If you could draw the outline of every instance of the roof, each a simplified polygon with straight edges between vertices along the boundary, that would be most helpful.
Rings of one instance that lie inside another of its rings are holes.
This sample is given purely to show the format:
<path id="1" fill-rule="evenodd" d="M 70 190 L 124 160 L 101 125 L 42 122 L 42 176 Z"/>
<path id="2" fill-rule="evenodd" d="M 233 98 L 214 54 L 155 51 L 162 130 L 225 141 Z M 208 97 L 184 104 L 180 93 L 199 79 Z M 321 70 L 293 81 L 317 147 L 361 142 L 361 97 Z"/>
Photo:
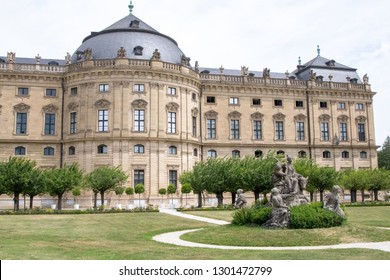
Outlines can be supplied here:
<path id="1" fill-rule="evenodd" d="M 47 59 L 41 58 L 40 60 L 40 64 L 45 65 L 53 64 L 54 63 L 58 63 L 58 65 L 63 66 L 66 64 L 66 61 L 62 59 Z M 17 57 L 16 55 L 15 62 L 15 63 L 20 64 L 37 64 L 37 62 L 35 58 L 29 58 Z M 1 56 L 0 57 L 0 64 L 1 62 L 2 61 L 7 61 L 7 57 Z"/>
<path id="2" fill-rule="evenodd" d="M 206 73 L 215 75 L 219 75 L 221 74 L 221 70 L 219 68 L 215 68 L 199 67 L 199 72 L 202 73 Z M 238 76 L 242 76 L 242 74 L 241 70 L 229 69 L 224 69 L 223 72 L 224 75 Z M 277 78 L 284 79 L 286 78 L 286 74 L 282 73 L 272 72 L 270 72 L 270 78 Z M 263 71 L 251 71 L 249 68 L 248 73 L 248 74 L 255 77 L 263 77 Z"/>
<path id="3" fill-rule="evenodd" d="M 309 80 L 311 76 L 311 72 L 315 73 L 316 77 L 323 76 L 323 81 L 327 81 L 340 82 L 345 83 L 353 79 L 357 80 L 357 83 L 361 83 L 361 79 L 357 73 L 357 69 L 349 67 L 335 61 L 336 60 L 326 58 L 319 55 L 318 56 L 306 63 L 302 65 L 298 65 L 296 70 L 291 74 L 297 77 L 297 79 L 302 80 Z"/>
<path id="4" fill-rule="evenodd" d="M 122 46 L 126 51 L 126 57 L 130 59 L 139 59 L 150 60 L 156 48 L 160 52 L 162 61 L 177 64 L 181 64 L 184 53 L 179 49 L 177 42 L 170 37 L 159 32 L 132 14 L 130 14 L 99 32 L 93 32 L 83 40 L 82 44 L 75 52 L 72 57 L 73 64 L 84 59 L 76 54 L 81 53 L 88 49 L 92 49 L 92 55 L 93 59 L 114 59 L 118 56 L 118 51 Z M 135 51 L 136 48 L 141 50 L 141 55 Z"/>

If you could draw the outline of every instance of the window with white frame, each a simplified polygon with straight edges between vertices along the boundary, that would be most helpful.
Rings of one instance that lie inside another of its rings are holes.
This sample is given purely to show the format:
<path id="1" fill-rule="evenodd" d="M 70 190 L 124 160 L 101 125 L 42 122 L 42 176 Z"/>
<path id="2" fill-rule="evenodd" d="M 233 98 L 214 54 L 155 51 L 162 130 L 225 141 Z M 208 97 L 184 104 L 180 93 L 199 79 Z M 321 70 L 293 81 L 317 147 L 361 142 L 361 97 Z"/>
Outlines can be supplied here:
<path id="1" fill-rule="evenodd" d="M 284 140 L 284 122 L 282 121 L 275 121 L 275 140 Z"/>
<path id="2" fill-rule="evenodd" d="M 135 109 L 134 112 L 134 131 L 137 132 L 144 132 L 145 130 L 145 110 L 143 109 Z"/>
<path id="3" fill-rule="evenodd" d="M 253 139 L 256 140 L 262 140 L 262 121 L 260 120 L 254 120 L 253 123 Z"/>
<path id="4" fill-rule="evenodd" d="M 134 84 L 133 89 L 134 92 L 145 92 L 145 85 L 143 84 Z"/>
<path id="5" fill-rule="evenodd" d="M 100 84 L 99 87 L 99 92 L 108 92 L 109 90 L 109 84 Z"/>
<path id="6" fill-rule="evenodd" d="M 239 98 L 237 97 L 230 97 L 229 100 L 229 105 L 238 105 L 239 103 Z"/>
<path id="7" fill-rule="evenodd" d="M 341 122 L 339 125 L 340 131 L 340 135 L 339 140 L 342 141 L 348 141 L 347 127 L 347 123 Z"/>
<path id="8" fill-rule="evenodd" d="M 70 134 L 76 134 L 77 132 L 77 112 L 71 112 L 70 115 Z"/>
<path id="9" fill-rule="evenodd" d="M 168 130 L 167 132 L 171 134 L 175 134 L 176 132 L 176 112 L 168 112 Z"/>
<path id="10" fill-rule="evenodd" d="M 176 95 L 177 93 L 177 89 L 173 87 L 168 87 L 167 92 L 168 95 Z"/>
<path id="11" fill-rule="evenodd" d="M 109 131 L 108 120 L 108 110 L 106 109 L 102 110 L 99 110 L 98 113 L 98 131 L 101 132 L 107 132 Z"/>
<path id="12" fill-rule="evenodd" d="M 304 141 L 305 139 L 305 123 L 301 121 L 297 121 L 296 124 L 296 139 L 299 141 Z"/>
<path id="13" fill-rule="evenodd" d="M 56 115 L 52 113 L 46 113 L 45 116 L 45 121 L 44 134 L 47 135 L 54 135 L 55 133 L 55 127 L 56 119 Z"/>
<path id="14" fill-rule="evenodd" d="M 320 127 L 321 125 L 321 140 L 324 141 L 329 141 L 329 123 L 327 122 L 321 122 Z"/>
<path id="15" fill-rule="evenodd" d="M 216 119 L 207 119 L 207 139 L 216 139 Z"/>
<path id="16" fill-rule="evenodd" d="M 137 154 L 144 154 L 145 152 L 145 147 L 143 145 L 139 144 L 138 144 L 134 146 L 134 153 Z"/>
<path id="17" fill-rule="evenodd" d="M 231 128 L 231 139 L 240 139 L 240 120 L 230 120 Z"/>

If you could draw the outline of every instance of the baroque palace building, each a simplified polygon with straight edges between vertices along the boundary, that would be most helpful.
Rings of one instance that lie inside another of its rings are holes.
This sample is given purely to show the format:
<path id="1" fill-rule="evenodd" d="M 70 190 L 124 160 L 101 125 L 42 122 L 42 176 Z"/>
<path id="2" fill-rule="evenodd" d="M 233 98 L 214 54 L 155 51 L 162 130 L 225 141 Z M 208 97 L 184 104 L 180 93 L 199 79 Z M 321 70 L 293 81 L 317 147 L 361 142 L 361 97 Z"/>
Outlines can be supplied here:
<path id="1" fill-rule="evenodd" d="M 300 63 L 293 72 L 275 73 L 266 68 L 261 71 L 252 71 L 246 67 L 236 70 L 217 68 L 200 68 L 197 62 L 191 67 L 189 58 L 180 49 L 175 40 L 157 31 L 131 13 L 100 32 L 92 32 L 72 55 L 68 54 L 64 59 L 22 58 L 11 52 L 0 58 L 0 161 L 7 160 L 11 155 L 35 160 L 42 168 L 58 167 L 76 162 L 87 172 L 104 165 L 119 166 L 129 174 L 129 187 L 143 182 L 146 190 L 143 199 L 157 199 L 159 188 L 166 188 L 170 182 L 178 186 L 178 177 L 182 171 L 191 169 L 196 162 L 212 157 L 263 155 L 271 150 L 294 157 L 310 157 L 318 164 L 337 168 L 377 168 L 377 155 L 374 132 L 373 96 L 367 75 L 360 78 L 355 69 L 321 56 L 319 51 L 315 58 L 304 64 Z"/>

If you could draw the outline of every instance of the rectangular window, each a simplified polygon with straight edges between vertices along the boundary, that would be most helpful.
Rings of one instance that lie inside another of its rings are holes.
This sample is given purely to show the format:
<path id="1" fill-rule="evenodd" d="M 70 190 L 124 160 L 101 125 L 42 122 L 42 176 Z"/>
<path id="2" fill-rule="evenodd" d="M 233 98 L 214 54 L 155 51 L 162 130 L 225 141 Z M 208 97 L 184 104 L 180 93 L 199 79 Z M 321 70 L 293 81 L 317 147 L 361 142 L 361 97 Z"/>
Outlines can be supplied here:
<path id="1" fill-rule="evenodd" d="M 109 90 L 109 85 L 107 84 L 100 84 L 99 87 L 99 92 L 108 92 Z"/>
<path id="2" fill-rule="evenodd" d="M 192 135 L 193 137 L 197 137 L 197 117 L 193 116 L 192 119 Z"/>
<path id="3" fill-rule="evenodd" d="M 55 133 L 55 124 L 56 118 L 55 114 L 51 114 L 47 113 L 45 115 L 45 125 L 44 134 L 47 135 L 54 135 Z"/>
<path id="4" fill-rule="evenodd" d="M 136 186 L 138 184 L 143 184 L 144 186 L 144 180 L 145 174 L 144 170 L 134 170 L 134 186 Z"/>
<path id="5" fill-rule="evenodd" d="M 261 140 L 262 138 L 262 122 L 258 120 L 254 120 L 256 121 L 253 121 L 253 138 L 256 140 Z"/>
<path id="6" fill-rule="evenodd" d="M 320 101 L 320 108 L 326 109 L 327 107 L 328 109 L 327 102 L 322 101 L 321 103 Z"/>
<path id="7" fill-rule="evenodd" d="M 168 87 L 168 91 L 167 94 L 170 95 L 176 95 L 177 91 L 176 88 L 170 87 Z"/>
<path id="8" fill-rule="evenodd" d="M 213 96 L 207 96 L 206 98 L 206 102 L 209 104 L 215 104 L 216 102 L 216 98 Z"/>
<path id="9" fill-rule="evenodd" d="M 24 88 L 20 87 L 19 89 L 18 87 L 18 95 L 23 96 L 28 96 L 29 94 L 29 90 L 28 88 Z"/>
<path id="10" fill-rule="evenodd" d="M 357 103 L 355 106 L 356 110 L 364 110 L 364 104 L 362 103 Z"/>
<path id="11" fill-rule="evenodd" d="M 207 138 L 210 139 L 216 139 L 216 119 L 207 119 Z"/>
<path id="12" fill-rule="evenodd" d="M 365 125 L 366 124 L 363 124 L 359 123 L 358 126 L 358 140 L 360 141 L 364 141 L 362 142 L 366 141 Z"/>
<path id="13" fill-rule="evenodd" d="M 133 91 L 136 92 L 145 92 L 145 85 L 143 84 L 134 84 Z"/>
<path id="14" fill-rule="evenodd" d="M 282 121 L 276 121 L 275 124 L 275 140 L 284 140 L 284 122 Z"/>
<path id="15" fill-rule="evenodd" d="M 192 101 L 196 101 L 197 99 L 197 94 L 196 93 L 192 93 Z"/>
<path id="16" fill-rule="evenodd" d="M 342 110 L 346 109 L 346 103 L 344 102 L 339 102 L 338 105 L 338 109 Z"/>
<path id="17" fill-rule="evenodd" d="M 304 102 L 302 101 L 296 101 L 295 107 L 298 108 L 303 108 L 304 106 Z"/>
<path id="18" fill-rule="evenodd" d="M 305 133 L 304 122 L 297 122 L 296 125 L 296 138 L 298 141 L 302 141 L 305 140 Z"/>
<path id="19" fill-rule="evenodd" d="M 279 107 L 283 106 L 283 101 L 281 100 L 274 100 L 274 105 L 275 107 Z"/>
<path id="20" fill-rule="evenodd" d="M 176 112 L 168 112 L 168 133 L 172 133 L 172 134 L 176 133 Z"/>
<path id="21" fill-rule="evenodd" d="M 137 132 L 144 132 L 145 130 L 145 111 L 141 109 L 138 109 L 134 110 L 134 131 Z"/>
<path id="22" fill-rule="evenodd" d="M 340 132 L 340 141 L 346 141 L 348 140 L 347 135 L 347 123 L 341 123 L 339 124 Z"/>
<path id="23" fill-rule="evenodd" d="M 231 139 L 240 139 L 240 121 L 238 120 L 231 120 Z"/>
<path id="24" fill-rule="evenodd" d="M 252 105 L 255 106 L 261 106 L 261 99 L 255 98 L 253 99 L 252 100 Z"/>
<path id="25" fill-rule="evenodd" d="M 16 134 L 27 134 L 27 113 L 17 113 L 16 126 Z"/>
<path id="26" fill-rule="evenodd" d="M 321 125 L 321 140 L 324 141 L 329 141 L 329 124 L 326 122 L 322 122 Z"/>
<path id="27" fill-rule="evenodd" d="M 177 171 L 175 170 L 169 170 L 169 184 L 173 184 L 177 189 Z"/>
<path id="28" fill-rule="evenodd" d="M 238 105 L 239 103 L 239 99 L 236 97 L 230 97 L 229 100 L 229 104 L 232 105 Z"/>
<path id="29" fill-rule="evenodd" d="M 56 97 L 57 93 L 57 90 L 55 89 L 46 89 L 46 91 L 45 96 L 50 97 Z"/>
<path id="30" fill-rule="evenodd" d="M 71 95 L 74 96 L 78 94 L 78 88 L 77 87 L 73 87 L 72 89 L 71 87 Z"/>
<path id="31" fill-rule="evenodd" d="M 77 114 L 76 112 L 72 112 L 71 114 L 70 112 L 70 134 L 76 134 L 77 132 Z"/>
<path id="32" fill-rule="evenodd" d="M 108 132 L 108 110 L 99 110 L 98 113 L 98 131 L 101 132 Z"/>

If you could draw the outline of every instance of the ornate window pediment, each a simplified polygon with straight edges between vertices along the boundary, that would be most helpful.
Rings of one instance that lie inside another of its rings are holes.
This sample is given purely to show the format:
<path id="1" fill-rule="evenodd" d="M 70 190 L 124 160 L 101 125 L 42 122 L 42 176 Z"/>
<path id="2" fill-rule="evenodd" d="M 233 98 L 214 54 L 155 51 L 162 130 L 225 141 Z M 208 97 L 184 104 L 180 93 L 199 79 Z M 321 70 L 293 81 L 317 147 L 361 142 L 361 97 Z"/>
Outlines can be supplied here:
<path id="1" fill-rule="evenodd" d="M 132 107 L 137 108 L 139 108 L 146 109 L 146 108 L 148 104 L 148 102 L 145 102 L 147 101 L 140 99 L 138 99 L 136 100 L 131 103 Z"/>
<path id="2" fill-rule="evenodd" d="M 252 119 L 257 120 L 261 120 L 265 117 L 264 116 L 262 113 L 258 112 L 254 113 L 251 115 Z"/>
<path id="3" fill-rule="evenodd" d="M 355 119 L 356 121 L 356 123 L 365 123 L 367 119 L 365 116 L 360 116 Z"/>
<path id="4" fill-rule="evenodd" d="M 231 118 L 236 119 L 241 118 L 242 114 L 237 111 L 234 111 L 228 114 L 229 118 Z"/>
<path id="5" fill-rule="evenodd" d="M 326 122 L 330 121 L 331 118 L 330 115 L 326 114 L 322 114 L 324 115 L 319 116 L 319 120 L 322 122 Z"/>
<path id="6" fill-rule="evenodd" d="M 174 102 L 170 102 L 172 103 L 167 104 L 166 108 L 168 109 L 166 110 L 173 112 L 177 112 L 180 106 L 176 103 Z"/>
<path id="7" fill-rule="evenodd" d="M 348 122 L 349 117 L 345 115 L 341 115 L 337 118 L 339 122 Z"/>
<path id="8" fill-rule="evenodd" d="M 97 101 L 96 100 L 95 105 L 98 108 L 104 109 L 102 108 L 108 108 L 111 104 L 112 103 L 105 99 L 101 99 Z"/>
<path id="9" fill-rule="evenodd" d="M 205 113 L 205 115 L 206 118 L 217 118 L 218 116 L 218 112 L 214 111 L 215 110 L 211 110 Z"/>
<path id="10" fill-rule="evenodd" d="M 305 121 L 306 120 L 306 116 L 303 114 L 299 114 L 295 116 L 294 117 L 295 121 Z"/>
<path id="11" fill-rule="evenodd" d="M 69 105 L 68 103 L 67 109 L 70 111 L 74 111 L 78 110 L 79 105 L 77 103 L 73 102 L 72 101 Z"/>
<path id="12" fill-rule="evenodd" d="M 50 105 L 47 105 L 42 108 L 43 112 L 48 113 L 56 113 L 59 109 L 58 107 L 52 104 L 48 104 Z"/>
<path id="13" fill-rule="evenodd" d="M 283 114 L 279 112 L 280 113 L 278 113 L 274 115 L 273 116 L 274 120 L 284 120 L 286 116 L 286 115 Z"/>
<path id="14" fill-rule="evenodd" d="M 192 116 L 196 117 L 199 113 L 199 110 L 196 108 L 194 108 L 190 111 L 192 112 Z"/>
<path id="15" fill-rule="evenodd" d="M 31 107 L 28 105 L 24 103 L 20 103 L 14 106 L 14 110 L 18 112 L 25 112 L 29 111 Z"/>

